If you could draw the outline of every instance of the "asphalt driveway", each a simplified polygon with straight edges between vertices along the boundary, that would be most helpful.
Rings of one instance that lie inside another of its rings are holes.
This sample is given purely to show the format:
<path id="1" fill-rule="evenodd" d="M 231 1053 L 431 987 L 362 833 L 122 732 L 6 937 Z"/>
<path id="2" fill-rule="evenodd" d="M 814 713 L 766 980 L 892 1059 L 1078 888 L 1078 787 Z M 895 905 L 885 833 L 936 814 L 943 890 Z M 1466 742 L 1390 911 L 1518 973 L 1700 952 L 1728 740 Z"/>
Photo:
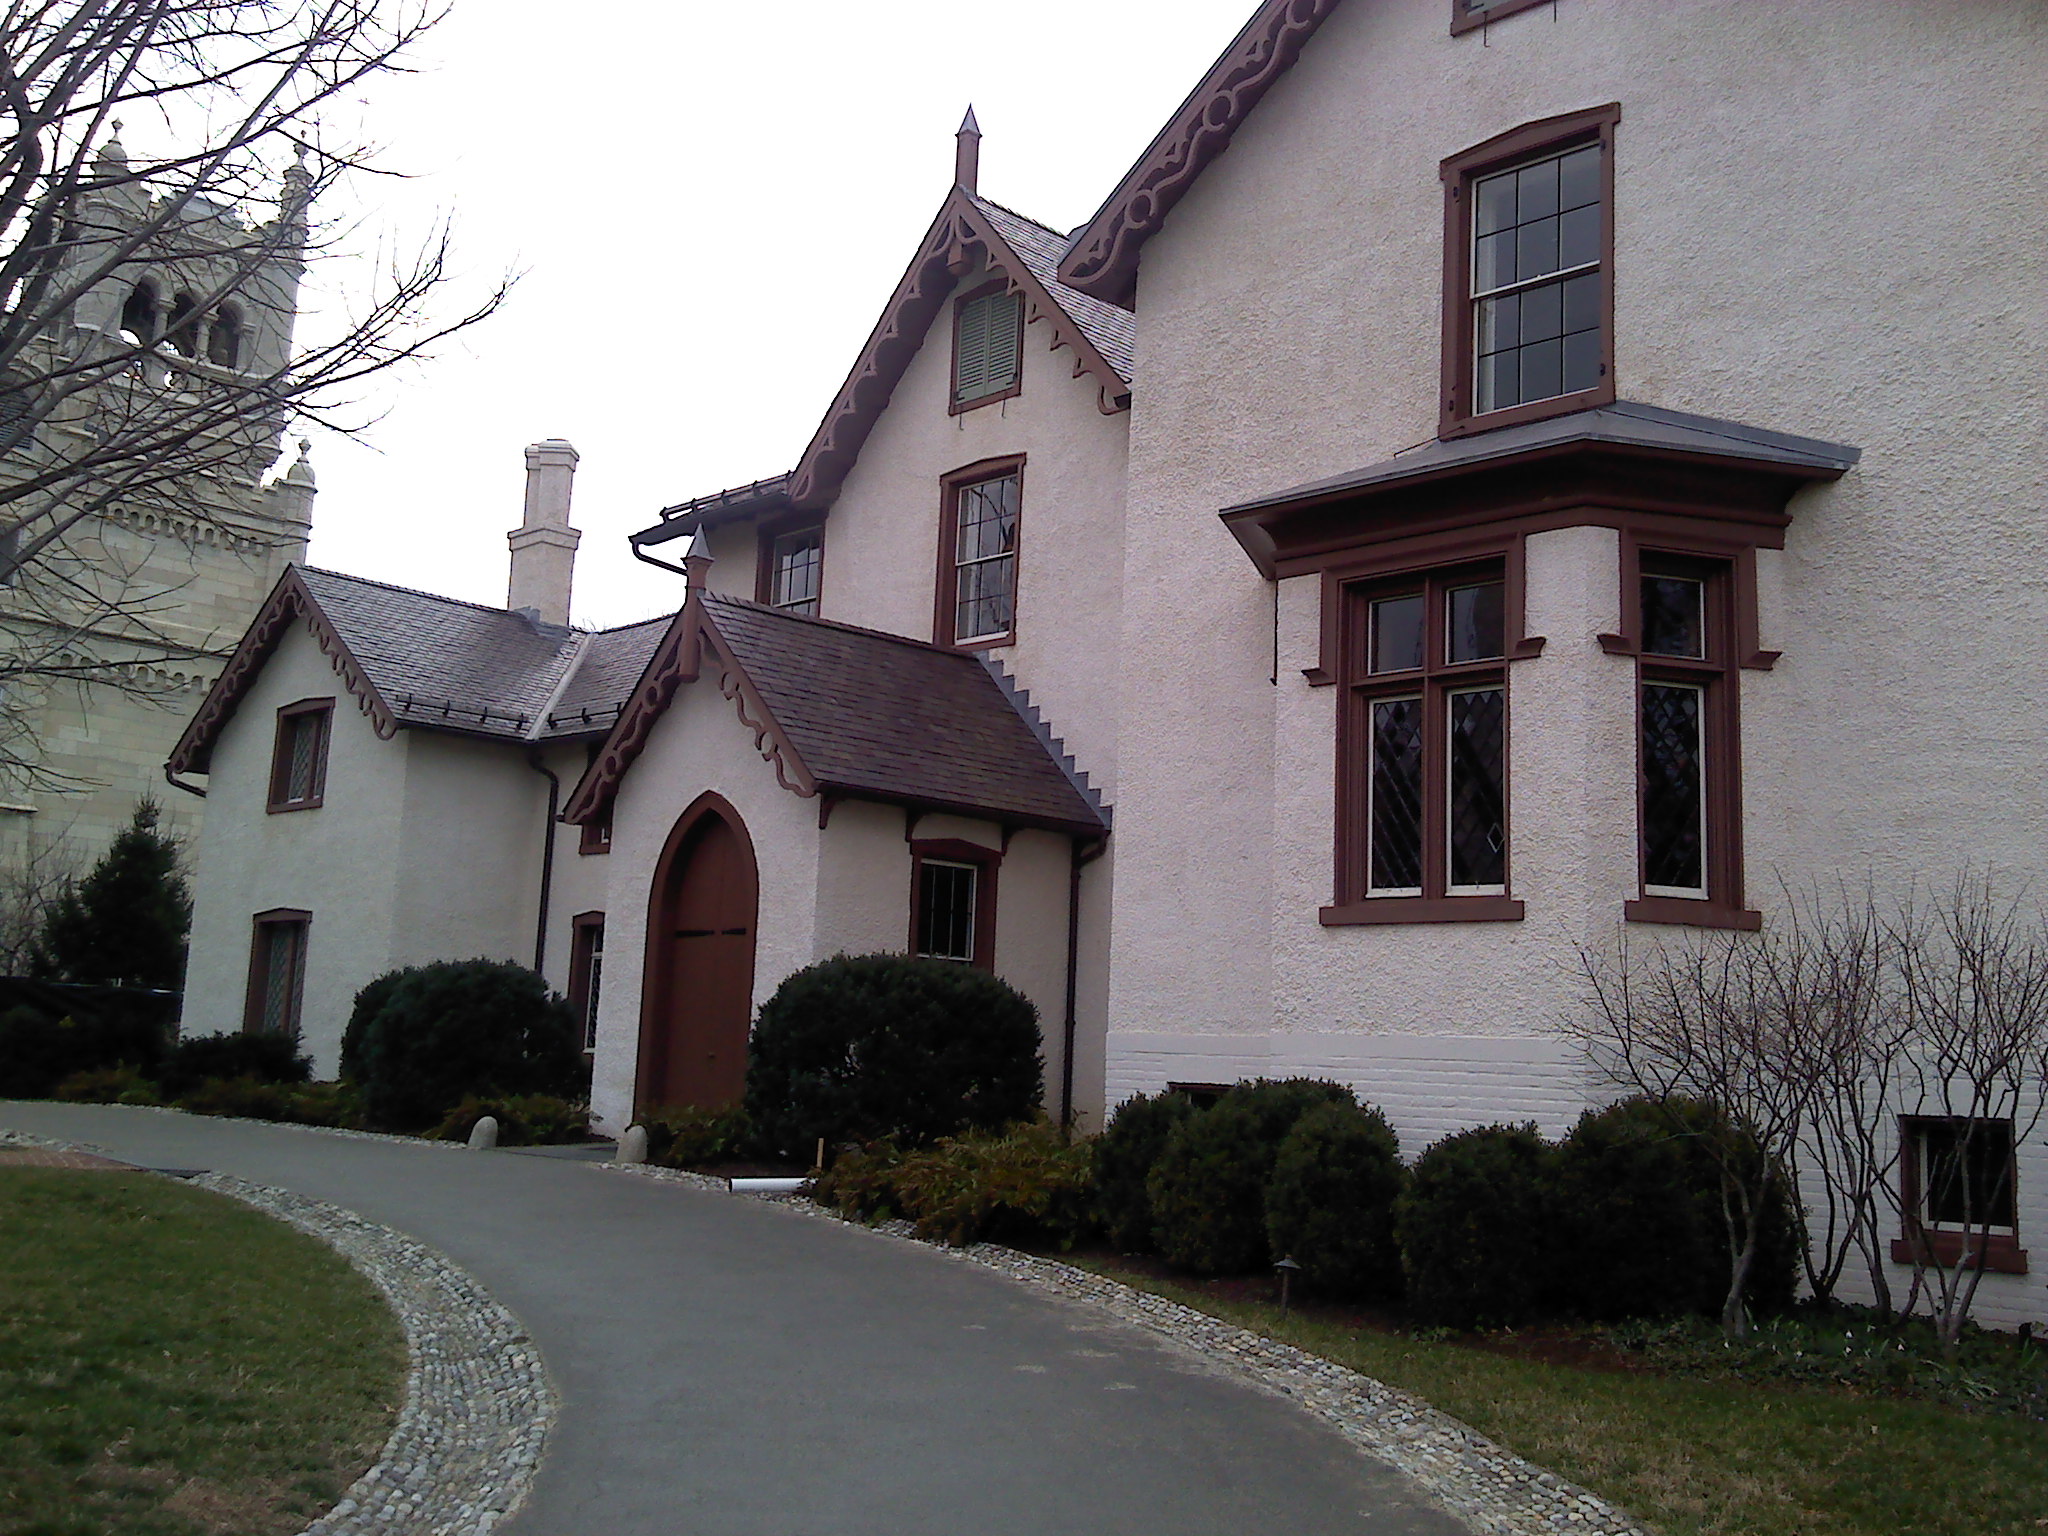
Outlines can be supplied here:
<path id="1" fill-rule="evenodd" d="M 141 1166 L 211 1169 L 341 1204 L 436 1247 L 484 1283 L 531 1331 L 558 1389 L 562 1408 L 530 1501 L 506 1536 L 1054 1536 L 1103 1533 L 1450 1536 L 1467 1528 L 1426 1501 L 1404 1476 L 1362 1455 L 1300 1409 L 1218 1373 L 1161 1339 L 921 1247 L 747 1199 L 614 1173 L 561 1157 L 457 1151 L 111 1107 L 0 1102 L 0 1127 L 86 1143 Z"/>

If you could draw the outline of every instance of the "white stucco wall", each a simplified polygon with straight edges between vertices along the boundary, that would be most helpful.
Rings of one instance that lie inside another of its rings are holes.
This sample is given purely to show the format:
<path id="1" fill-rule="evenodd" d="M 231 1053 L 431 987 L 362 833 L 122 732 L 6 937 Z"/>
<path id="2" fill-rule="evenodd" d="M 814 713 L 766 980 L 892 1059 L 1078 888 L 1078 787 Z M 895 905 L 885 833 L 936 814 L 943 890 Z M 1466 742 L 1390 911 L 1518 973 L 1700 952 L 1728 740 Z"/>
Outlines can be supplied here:
<path id="1" fill-rule="evenodd" d="M 207 781 L 208 800 L 195 869 L 195 906 L 182 1026 L 186 1034 L 234 1032 L 242 1027 L 255 914 L 291 907 L 310 912 L 301 1033 L 319 1076 L 336 1075 L 342 1033 L 356 989 L 388 967 L 394 939 L 393 872 L 403 857 L 401 822 L 392 812 L 406 794 L 406 743 L 379 740 L 302 622 L 288 630 L 217 740 Z M 269 814 L 266 805 L 278 707 L 318 696 L 334 698 L 323 805 L 315 809 Z"/>
<path id="2" fill-rule="evenodd" d="M 1330 898 L 1335 698 L 1298 675 L 1315 657 L 1316 583 L 1295 580 L 1274 598 L 1214 515 L 1221 507 L 1383 460 L 1435 435 L 1440 372 L 1443 158 L 1521 123 L 1616 100 L 1615 356 L 1620 397 L 1852 444 L 1865 455 L 1844 480 L 1796 495 L 1786 551 L 1759 555 L 1761 644 L 1785 654 L 1774 671 L 1741 674 L 1747 900 L 1772 919 L 1779 881 L 1942 879 L 1965 863 L 2019 879 L 2048 840 L 2048 800 L 2035 793 L 2048 683 L 2018 640 L 2048 628 L 2048 577 L 2037 539 L 2048 488 L 2048 313 L 2037 283 L 2048 221 L 2039 162 L 2048 10 L 2021 2 L 1843 9 L 1563 0 L 1454 39 L 1436 6 L 1342 5 L 1143 251 L 1128 512 L 1109 1098 L 1168 1080 L 1211 1081 L 1317 1060 L 1391 1109 L 1404 1139 L 1526 1114 L 1554 1129 L 1583 1093 L 1544 1027 L 1572 1002 L 1575 946 L 1610 940 L 1635 885 L 1632 664 L 1597 649 L 1618 601 L 1614 535 L 1582 528 L 1529 540 L 1529 630 L 1549 639 L 1542 657 L 1510 664 L 1512 893 L 1528 904 L 1522 923 L 1321 929 L 1314 910 Z M 2048 1185 L 2048 1161 L 2029 1157 L 2022 1186 Z M 1478 1059 L 1527 1066 L 1474 1077 Z"/>

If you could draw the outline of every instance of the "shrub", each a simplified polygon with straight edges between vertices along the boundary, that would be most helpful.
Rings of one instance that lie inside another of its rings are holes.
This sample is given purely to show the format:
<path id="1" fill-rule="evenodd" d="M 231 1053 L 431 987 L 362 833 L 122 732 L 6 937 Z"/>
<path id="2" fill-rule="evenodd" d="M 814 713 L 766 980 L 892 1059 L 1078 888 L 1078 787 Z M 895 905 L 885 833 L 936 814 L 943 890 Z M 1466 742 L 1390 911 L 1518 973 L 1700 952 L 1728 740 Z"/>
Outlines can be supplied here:
<path id="1" fill-rule="evenodd" d="M 674 1168 L 699 1168 L 744 1158 L 751 1146 L 751 1127 L 742 1107 L 719 1110 L 684 1107 L 650 1112 L 641 1121 L 648 1133 L 648 1153 L 650 1161 Z"/>
<path id="2" fill-rule="evenodd" d="M 239 1033 L 183 1037 L 167 1052 L 158 1076 L 164 1096 L 175 1100 L 209 1079 L 249 1078 L 264 1083 L 301 1084 L 311 1080 L 311 1058 L 298 1052 L 296 1041 L 286 1036 Z"/>
<path id="3" fill-rule="evenodd" d="M 329 1081 L 289 1085 L 284 1089 L 288 1115 L 282 1116 L 295 1123 L 332 1128 L 362 1129 L 366 1123 L 359 1095 L 351 1084 Z"/>
<path id="4" fill-rule="evenodd" d="M 1262 1267 L 1268 1260 L 1265 1193 L 1281 1143 L 1305 1111 L 1324 1103 L 1355 1104 L 1351 1091 L 1339 1084 L 1298 1079 L 1244 1084 L 1233 1089 L 1208 1110 L 1192 1115 L 1172 1131 L 1146 1183 L 1161 1253 L 1172 1263 L 1201 1274 L 1241 1273 Z"/>
<path id="5" fill-rule="evenodd" d="M 895 1177 L 905 1157 L 902 1149 L 886 1139 L 868 1146 L 843 1150 L 812 1186 L 812 1199 L 862 1221 L 873 1221 L 897 1214 L 901 1204 Z"/>
<path id="6" fill-rule="evenodd" d="M 177 1107 L 201 1115 L 287 1121 L 292 1120 L 292 1100 L 289 1086 L 250 1077 L 210 1078 L 192 1086 L 176 1100 Z"/>
<path id="7" fill-rule="evenodd" d="M 1157 1237 L 1146 1181 L 1173 1130 L 1196 1111 L 1192 1102 L 1184 1093 L 1166 1091 L 1156 1096 L 1138 1095 L 1120 1104 L 1095 1144 L 1095 1183 L 1100 1217 L 1110 1242 L 1122 1253 L 1149 1253 L 1157 1250 Z"/>
<path id="8" fill-rule="evenodd" d="M 761 1009 L 750 1049 L 745 1105 L 763 1149 L 777 1156 L 808 1159 L 819 1136 L 833 1144 L 895 1138 L 909 1145 L 1029 1118 L 1039 1105 L 1042 1073 L 1036 1008 L 1015 989 L 988 973 L 957 963 L 893 955 L 833 958 L 789 975 Z"/>
<path id="9" fill-rule="evenodd" d="M 1558 1148 L 1556 1163 L 1560 1306 L 1588 1317 L 1607 1320 L 1721 1314 L 1730 1278 L 1730 1238 L 1721 1205 L 1721 1172 L 1705 1140 L 1731 1134 L 1726 1122 L 1707 1107 L 1683 1098 L 1658 1103 L 1639 1096 L 1584 1115 Z M 1781 1194 L 1764 1218 L 1748 1290 L 1754 1310 L 1783 1311 L 1793 1300 L 1798 1254 L 1797 1219 Z M 1734 1131 L 1737 1157 L 1761 1158 L 1752 1138 Z"/>
<path id="10" fill-rule="evenodd" d="M 106 989 L 41 987 L 24 982 L 15 991 L 29 994 L 0 1012 L 0 1097 L 37 1098 L 49 1096 L 59 1082 L 77 1073 L 126 1065 L 150 1077 L 161 1059 L 166 1031 L 164 1000 Z"/>
<path id="11" fill-rule="evenodd" d="M 1423 1321 L 1457 1327 L 1515 1325 L 1541 1315 L 1550 1301 L 1553 1237 L 1551 1190 L 1553 1150 L 1532 1126 L 1493 1125 L 1452 1135 L 1432 1145 L 1418 1160 L 1396 1205 L 1395 1227 L 1411 1310 Z"/>
<path id="12" fill-rule="evenodd" d="M 580 1099 L 588 1086 L 571 1008 L 538 974 L 512 963 L 478 960 L 429 964 L 375 979 L 358 994 L 344 1040 L 345 1077 L 358 1084 L 369 1121 L 384 1128 L 413 1129 L 431 1126 L 467 1095 L 504 1097 L 534 1094 Z"/>
<path id="13" fill-rule="evenodd" d="M 960 1247 L 978 1241 L 1054 1243 L 1069 1249 L 1093 1228 L 1092 1147 L 1088 1142 L 1069 1142 L 1057 1127 L 1042 1121 L 1012 1126 L 1000 1132 L 945 1139 L 905 1157 L 893 1170 L 894 1197 L 900 1211 L 915 1223 L 918 1234 Z"/>
<path id="14" fill-rule="evenodd" d="M 435 1139 L 466 1141 L 479 1120 L 489 1115 L 498 1121 L 498 1144 L 508 1146 L 577 1144 L 589 1139 L 588 1104 L 541 1094 L 496 1097 L 467 1096 L 428 1134 Z"/>
<path id="15" fill-rule="evenodd" d="M 55 1086 L 53 1098 L 71 1102 L 152 1105 L 161 1102 L 157 1086 L 132 1067 L 121 1065 L 73 1073 Z"/>
<path id="16" fill-rule="evenodd" d="M 58 899 L 48 916 L 29 961 L 30 974 L 39 978 L 167 990 L 180 986 L 192 905 L 175 841 L 158 830 L 161 808 L 146 796 L 137 803 L 130 822 L 84 879 Z"/>
<path id="17" fill-rule="evenodd" d="M 1310 1109 L 1298 1119 L 1279 1148 L 1265 1198 L 1267 1231 L 1271 1252 L 1292 1257 L 1302 1267 L 1302 1280 L 1319 1293 L 1342 1299 L 1398 1294 L 1401 1266 L 1393 1235 L 1393 1206 L 1405 1182 L 1397 1138 L 1379 1109 L 1329 1102 Z"/>

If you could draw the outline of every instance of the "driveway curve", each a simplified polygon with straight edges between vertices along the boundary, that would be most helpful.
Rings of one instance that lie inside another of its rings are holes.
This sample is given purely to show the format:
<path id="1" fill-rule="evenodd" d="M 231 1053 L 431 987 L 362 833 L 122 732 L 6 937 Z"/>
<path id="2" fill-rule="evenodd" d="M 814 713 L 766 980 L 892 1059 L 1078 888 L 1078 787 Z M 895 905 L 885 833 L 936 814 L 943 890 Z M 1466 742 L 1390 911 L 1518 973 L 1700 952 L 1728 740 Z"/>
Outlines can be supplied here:
<path id="1" fill-rule="evenodd" d="M 140 1166 L 219 1171 L 342 1205 L 439 1249 L 493 1292 L 530 1329 L 562 1402 L 529 1504 L 500 1530 L 513 1536 L 1093 1536 L 1097 1534 L 1454 1536 L 1470 1529 L 1427 1500 L 1404 1474 L 1360 1454 L 1323 1423 L 1153 1335 L 916 1245 L 677 1183 L 620 1176 L 572 1159 L 507 1151 L 478 1153 L 108 1106 L 2 1103 L 0 1128 L 82 1142 Z"/>

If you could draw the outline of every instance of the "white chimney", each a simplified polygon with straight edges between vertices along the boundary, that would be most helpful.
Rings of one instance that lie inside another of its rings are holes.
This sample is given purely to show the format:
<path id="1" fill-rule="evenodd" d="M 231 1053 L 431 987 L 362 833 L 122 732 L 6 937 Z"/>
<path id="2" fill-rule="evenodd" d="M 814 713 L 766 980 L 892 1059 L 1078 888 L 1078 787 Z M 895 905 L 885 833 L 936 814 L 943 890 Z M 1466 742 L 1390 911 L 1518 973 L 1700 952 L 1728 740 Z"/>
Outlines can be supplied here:
<path id="1" fill-rule="evenodd" d="M 569 523 L 573 478 L 579 455 L 567 441 L 551 438 L 525 448 L 527 471 L 523 523 L 507 536 L 511 553 L 507 608 L 526 612 L 543 624 L 568 624 L 575 553 L 582 535 Z"/>

